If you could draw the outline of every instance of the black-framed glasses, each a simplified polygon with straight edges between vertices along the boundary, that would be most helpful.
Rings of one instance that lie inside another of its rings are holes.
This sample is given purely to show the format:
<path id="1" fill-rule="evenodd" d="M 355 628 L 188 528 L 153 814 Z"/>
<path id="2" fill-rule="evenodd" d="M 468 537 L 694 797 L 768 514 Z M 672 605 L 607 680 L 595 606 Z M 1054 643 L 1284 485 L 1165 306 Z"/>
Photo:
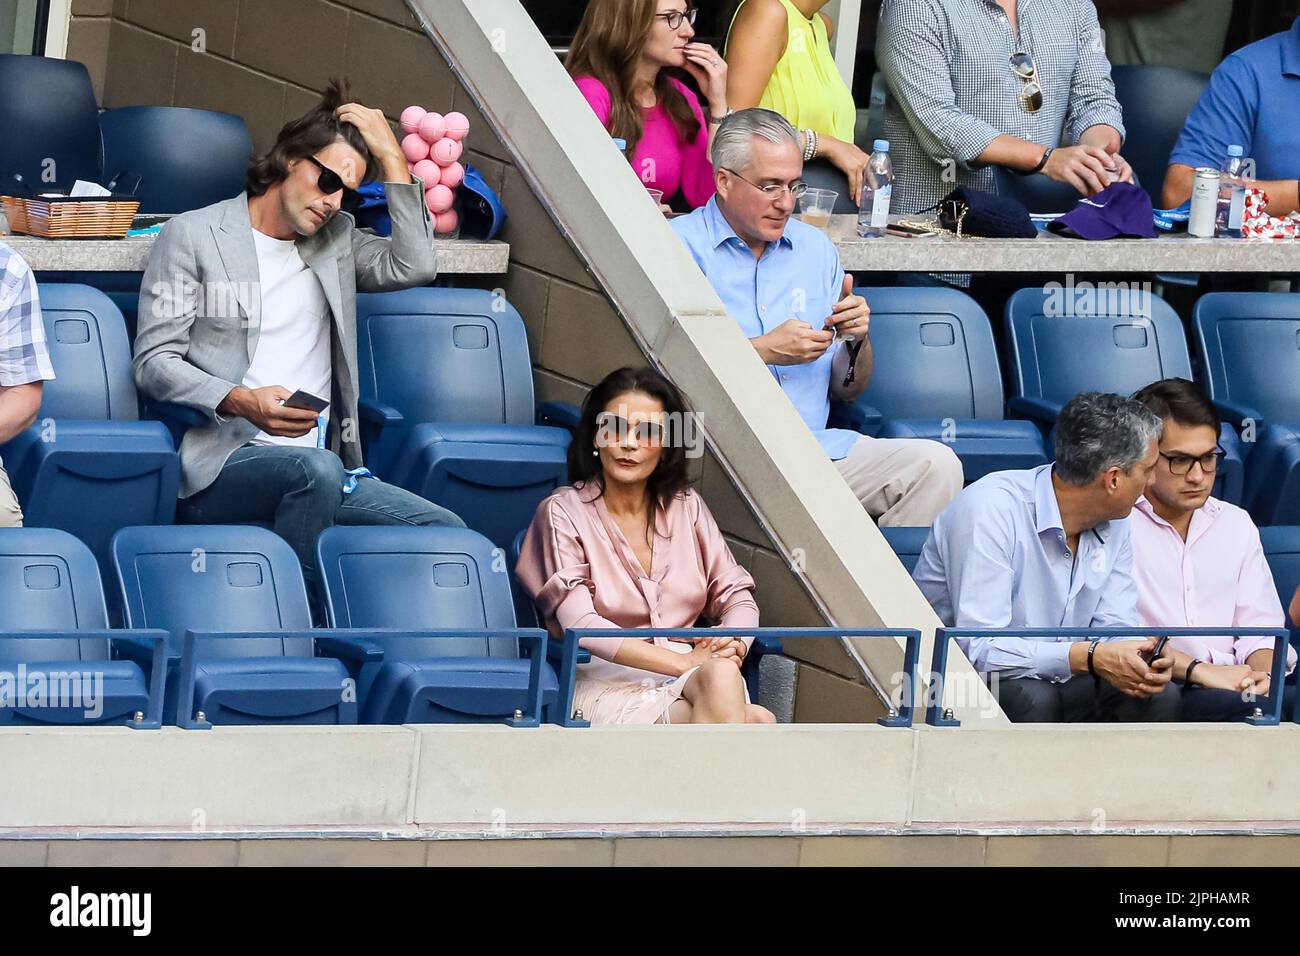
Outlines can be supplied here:
<path id="1" fill-rule="evenodd" d="M 1019 100 L 1023 109 L 1032 114 L 1039 112 L 1043 105 L 1043 90 L 1032 55 L 1020 52 L 1011 54 L 1009 59 L 1011 70 L 1023 84 L 1019 94 Z"/>
<path id="2" fill-rule="evenodd" d="M 723 167 L 728 172 L 757 189 L 775 203 L 786 190 L 796 200 L 802 197 L 808 190 L 808 185 L 801 181 L 789 185 L 782 183 L 770 183 L 762 187 L 732 169 Z"/>
<path id="3" fill-rule="evenodd" d="M 356 195 L 354 190 L 346 186 L 339 174 L 322 163 L 313 156 L 306 156 L 308 160 L 318 168 L 319 172 L 317 183 L 317 187 L 324 195 L 331 195 L 342 190 L 346 201 Z"/>
<path id="4" fill-rule="evenodd" d="M 652 420 L 644 420 L 633 426 L 623 417 L 611 412 L 602 412 L 596 417 L 597 433 L 597 443 L 603 447 L 610 447 L 620 445 L 626 436 L 634 436 L 639 443 L 662 444 L 664 436 L 664 427 L 660 422 Z"/>
<path id="5" fill-rule="evenodd" d="M 1160 452 L 1161 457 L 1167 461 L 1171 475 L 1178 477 L 1186 476 L 1194 463 L 1199 463 L 1203 473 L 1207 475 L 1215 473 L 1226 452 L 1219 445 L 1214 450 L 1200 456 L 1178 455 L 1171 455 Z"/>
<path id="6" fill-rule="evenodd" d="M 656 14 L 656 18 L 664 20 L 671 31 L 675 31 L 679 29 L 684 21 L 694 26 L 698 14 L 698 10 L 692 7 L 686 11 L 672 11 Z"/>

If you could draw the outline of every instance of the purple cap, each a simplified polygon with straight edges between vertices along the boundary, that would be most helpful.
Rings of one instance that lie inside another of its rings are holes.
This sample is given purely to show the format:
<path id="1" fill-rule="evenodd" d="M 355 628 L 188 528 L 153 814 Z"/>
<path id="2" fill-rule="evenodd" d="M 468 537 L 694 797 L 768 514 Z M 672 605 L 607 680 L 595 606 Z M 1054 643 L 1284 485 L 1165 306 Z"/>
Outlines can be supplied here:
<path id="1" fill-rule="evenodd" d="M 1156 234 L 1153 219 L 1154 213 L 1151 199 L 1145 190 L 1131 183 L 1116 182 L 1094 196 L 1081 199 L 1074 209 L 1052 222 L 1048 228 L 1057 233 L 1092 240 L 1102 240 L 1120 237 L 1155 238 Z"/>

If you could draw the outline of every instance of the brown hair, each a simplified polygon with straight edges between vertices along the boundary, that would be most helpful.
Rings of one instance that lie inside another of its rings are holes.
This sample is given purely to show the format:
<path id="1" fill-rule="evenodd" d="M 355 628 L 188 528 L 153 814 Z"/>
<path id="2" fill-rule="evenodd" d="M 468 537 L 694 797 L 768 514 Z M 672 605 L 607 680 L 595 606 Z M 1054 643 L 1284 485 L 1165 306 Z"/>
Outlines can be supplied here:
<path id="1" fill-rule="evenodd" d="M 1162 419 L 1170 419 L 1183 426 L 1207 426 L 1212 428 L 1217 435 L 1221 430 L 1221 419 L 1214 405 L 1201 387 L 1192 381 L 1179 378 L 1170 378 L 1151 383 L 1134 394 L 1133 399 L 1143 404 Z"/>
<path id="2" fill-rule="evenodd" d="M 611 136 L 627 142 L 626 154 L 630 160 L 643 133 L 642 113 L 633 99 L 633 81 L 639 58 L 647 37 L 655 22 L 658 0 L 590 0 L 566 58 L 565 66 L 571 76 L 593 76 L 609 90 L 611 102 L 609 129 Z M 700 132 L 700 122 L 682 92 L 672 84 L 668 70 L 660 70 L 654 81 L 654 94 L 676 127 L 682 145 L 693 142 Z"/>
<path id="3" fill-rule="evenodd" d="M 373 179 L 376 172 L 374 160 L 359 130 L 350 123 L 341 123 L 334 113 L 340 106 L 351 101 L 346 81 L 331 80 L 323 93 L 320 102 L 304 115 L 284 125 L 270 151 L 253 159 L 250 163 L 246 177 L 246 191 L 249 196 L 261 196 L 268 188 L 287 179 L 289 161 L 312 156 L 335 141 L 342 141 L 358 152 L 367 164 L 361 182 Z"/>

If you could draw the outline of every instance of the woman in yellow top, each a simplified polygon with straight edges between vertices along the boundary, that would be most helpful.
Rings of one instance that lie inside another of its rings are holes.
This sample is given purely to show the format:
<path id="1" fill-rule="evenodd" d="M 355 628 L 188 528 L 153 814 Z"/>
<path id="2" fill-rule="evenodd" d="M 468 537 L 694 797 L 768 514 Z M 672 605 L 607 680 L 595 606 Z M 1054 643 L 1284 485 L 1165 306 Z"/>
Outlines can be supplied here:
<path id="1" fill-rule="evenodd" d="M 837 69 L 828 42 L 834 24 L 821 10 L 829 0 L 741 0 L 731 24 L 724 55 L 728 65 L 727 99 L 731 108 L 738 110 L 759 105 L 783 114 L 802 134 L 805 144 L 805 160 L 818 157 L 827 159 L 848 177 L 851 201 L 858 204 L 869 155 L 854 145 L 856 107 L 852 94 Z"/>

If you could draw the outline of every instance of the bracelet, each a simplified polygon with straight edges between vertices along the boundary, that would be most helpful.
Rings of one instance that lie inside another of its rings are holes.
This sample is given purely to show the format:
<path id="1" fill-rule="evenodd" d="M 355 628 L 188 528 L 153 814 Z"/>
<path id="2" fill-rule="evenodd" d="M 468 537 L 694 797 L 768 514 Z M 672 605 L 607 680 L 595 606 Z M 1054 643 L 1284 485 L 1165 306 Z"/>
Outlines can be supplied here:
<path id="1" fill-rule="evenodd" d="M 1191 686 L 1191 680 L 1192 674 L 1196 666 L 1202 662 L 1198 659 L 1194 659 L 1188 666 L 1183 679 L 1183 686 L 1187 687 Z"/>
<path id="2" fill-rule="evenodd" d="M 809 128 L 802 130 L 804 138 L 804 143 L 803 158 L 804 162 L 808 162 L 816 156 L 818 145 L 818 140 L 816 132 Z"/>
<path id="3" fill-rule="evenodd" d="M 711 125 L 716 125 L 722 123 L 725 118 L 733 114 L 736 111 L 733 109 L 729 109 L 720 117 L 715 116 L 710 113 L 708 116 L 708 123 Z"/>
<path id="4" fill-rule="evenodd" d="M 1045 149 L 1042 157 L 1037 165 L 1025 175 L 1032 175 L 1040 173 L 1046 166 L 1055 148 L 1050 146 Z"/>
<path id="5" fill-rule="evenodd" d="M 1090 642 L 1087 654 L 1088 673 L 1093 677 L 1096 686 L 1099 688 L 1100 682 L 1100 677 L 1095 670 L 1094 661 L 1094 654 L 1100 642 L 1100 639 L 1095 639 Z"/>

